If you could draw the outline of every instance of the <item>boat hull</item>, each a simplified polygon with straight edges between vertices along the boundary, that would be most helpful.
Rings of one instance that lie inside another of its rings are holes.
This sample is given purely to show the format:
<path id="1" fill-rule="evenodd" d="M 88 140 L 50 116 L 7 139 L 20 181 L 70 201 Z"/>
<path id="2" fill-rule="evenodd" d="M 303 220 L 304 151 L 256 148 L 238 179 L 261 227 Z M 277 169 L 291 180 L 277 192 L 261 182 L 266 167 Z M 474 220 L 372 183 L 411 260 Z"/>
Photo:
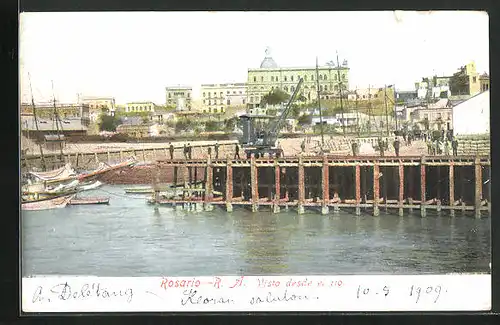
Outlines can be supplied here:
<path id="1" fill-rule="evenodd" d="M 21 205 L 21 209 L 24 211 L 34 211 L 47 210 L 61 208 L 65 208 L 74 196 L 74 194 L 70 195 L 60 196 L 54 198 L 38 200 L 29 202 L 23 202 Z"/>

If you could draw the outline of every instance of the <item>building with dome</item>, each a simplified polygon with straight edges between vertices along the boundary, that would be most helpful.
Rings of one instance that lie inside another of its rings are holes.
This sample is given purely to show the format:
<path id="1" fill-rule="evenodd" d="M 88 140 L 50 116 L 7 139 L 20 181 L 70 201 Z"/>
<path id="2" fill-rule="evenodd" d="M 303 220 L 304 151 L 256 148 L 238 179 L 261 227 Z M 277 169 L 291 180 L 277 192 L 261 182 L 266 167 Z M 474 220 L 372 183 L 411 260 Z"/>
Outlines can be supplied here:
<path id="1" fill-rule="evenodd" d="M 290 94 L 294 91 L 300 77 L 304 79 L 301 93 L 304 97 L 306 102 L 311 102 L 317 100 L 317 74 L 315 66 L 305 67 L 279 67 L 272 57 L 268 47 L 265 56 L 259 68 L 248 69 L 247 90 L 247 98 L 248 108 L 252 114 L 258 114 L 265 113 L 265 108 L 261 107 L 260 103 L 263 96 L 276 88 L 280 89 Z M 331 61 L 326 65 L 318 67 L 321 99 L 332 99 L 339 96 L 339 89 L 340 85 L 345 90 L 349 89 L 349 69 L 345 60 L 342 65 L 337 67 Z"/>

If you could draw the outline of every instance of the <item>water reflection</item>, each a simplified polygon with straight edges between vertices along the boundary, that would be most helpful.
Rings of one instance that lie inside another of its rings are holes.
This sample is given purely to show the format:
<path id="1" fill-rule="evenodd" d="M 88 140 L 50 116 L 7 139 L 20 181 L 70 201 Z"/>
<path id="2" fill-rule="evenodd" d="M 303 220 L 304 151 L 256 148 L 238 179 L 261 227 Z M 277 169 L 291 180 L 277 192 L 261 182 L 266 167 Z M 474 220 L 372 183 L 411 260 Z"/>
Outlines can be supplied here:
<path id="1" fill-rule="evenodd" d="M 218 208 L 211 212 L 186 211 L 163 207 L 156 210 L 141 200 L 116 196 L 112 198 L 110 206 L 83 206 L 57 210 L 23 214 L 22 234 L 23 244 L 23 274 L 83 274 L 105 276 L 156 276 L 160 275 L 181 276 L 207 275 L 316 274 L 365 274 L 390 273 L 403 274 L 489 271 L 490 253 L 490 220 L 459 217 L 451 218 L 444 214 L 439 217 L 428 213 L 428 218 L 421 218 L 417 210 L 413 216 L 387 215 L 383 213 L 378 217 L 366 215 L 357 216 L 343 212 L 324 215 L 316 212 L 299 215 L 293 209 L 276 214 L 266 211 L 255 213 L 237 207 L 229 214 Z M 110 192 L 121 193 L 120 188 L 105 188 Z"/>

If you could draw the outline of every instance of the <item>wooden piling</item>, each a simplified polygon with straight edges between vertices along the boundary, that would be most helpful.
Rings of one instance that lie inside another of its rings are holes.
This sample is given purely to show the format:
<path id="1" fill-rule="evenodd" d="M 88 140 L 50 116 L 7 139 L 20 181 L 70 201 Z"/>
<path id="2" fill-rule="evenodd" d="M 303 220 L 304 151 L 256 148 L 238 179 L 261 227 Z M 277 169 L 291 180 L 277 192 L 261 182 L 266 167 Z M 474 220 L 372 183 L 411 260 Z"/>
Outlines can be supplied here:
<path id="1" fill-rule="evenodd" d="M 409 211 L 410 214 L 414 213 L 413 212 L 413 207 L 414 187 L 414 168 L 412 165 L 410 168 L 409 166 L 408 179 L 408 187 L 409 191 L 408 196 L 408 202 L 410 206 Z"/>
<path id="2" fill-rule="evenodd" d="M 455 204 L 455 197 L 454 193 L 455 189 L 454 182 L 454 168 L 453 161 L 450 161 L 449 166 L 449 204 L 452 208 L 452 209 L 450 209 L 450 216 L 453 217 L 455 216 L 455 211 L 453 208 Z"/>
<path id="3" fill-rule="evenodd" d="M 232 202 L 233 192 L 233 171 L 231 163 L 231 160 L 228 160 L 226 167 L 226 208 L 227 212 L 232 212 L 233 210 Z"/>
<path id="4" fill-rule="evenodd" d="M 278 213 L 280 210 L 279 204 L 281 195 L 281 181 L 280 183 L 281 174 L 280 167 L 277 160 L 275 160 L 274 168 L 275 174 L 275 193 L 273 211 L 274 213 Z"/>
<path id="5" fill-rule="evenodd" d="M 355 211 L 356 215 L 360 215 L 361 211 L 360 212 L 361 194 L 361 176 L 359 163 L 356 163 L 355 168 L 355 194 L 356 206 Z"/>
<path id="6" fill-rule="evenodd" d="M 254 212 L 258 211 L 258 202 L 259 198 L 258 187 L 258 171 L 257 169 L 255 156 L 256 155 L 252 154 L 251 159 L 251 168 L 250 166 L 251 172 L 251 192 L 252 196 L 251 200 L 252 204 L 252 211 Z"/>
<path id="7" fill-rule="evenodd" d="M 482 167 L 480 163 L 480 158 L 476 157 L 474 162 L 475 172 L 475 217 L 477 218 L 481 218 L 482 192 L 482 187 L 483 183 L 482 178 Z"/>
<path id="8" fill-rule="evenodd" d="M 420 202 L 421 217 L 426 217 L 426 210 L 425 206 L 426 198 L 426 171 L 425 158 L 424 155 L 421 159 L 420 168 L 420 180 L 421 204 Z"/>
<path id="9" fill-rule="evenodd" d="M 373 166 L 373 193 L 374 197 L 373 202 L 373 216 L 377 217 L 378 216 L 379 216 L 379 172 L 379 166 L 377 162 L 375 162 Z"/>
<path id="10" fill-rule="evenodd" d="M 303 160 L 302 156 L 299 157 L 298 174 L 298 213 L 300 214 L 304 213 L 305 192 L 305 176 Z"/>
<path id="11" fill-rule="evenodd" d="M 328 210 L 329 196 L 330 196 L 329 191 L 329 170 L 328 159 L 326 155 L 323 156 L 322 177 L 322 214 L 328 214 Z"/>
<path id="12" fill-rule="evenodd" d="M 399 162 L 399 191 L 398 193 L 399 215 L 401 218 L 404 214 L 403 208 L 404 200 L 404 166 L 401 159 Z"/>
<path id="13" fill-rule="evenodd" d="M 211 210 L 212 208 L 211 204 L 213 196 L 213 167 L 211 164 L 211 160 L 209 156 L 208 158 L 206 172 L 206 176 L 205 197 L 205 209 L 207 210 Z"/>

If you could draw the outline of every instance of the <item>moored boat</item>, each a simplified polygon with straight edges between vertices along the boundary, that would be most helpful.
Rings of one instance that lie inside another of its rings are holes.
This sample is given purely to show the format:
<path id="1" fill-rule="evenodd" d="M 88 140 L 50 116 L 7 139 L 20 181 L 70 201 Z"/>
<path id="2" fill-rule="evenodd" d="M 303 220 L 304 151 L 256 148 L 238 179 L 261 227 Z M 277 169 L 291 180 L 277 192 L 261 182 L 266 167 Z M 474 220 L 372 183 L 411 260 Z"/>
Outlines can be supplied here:
<path id="1" fill-rule="evenodd" d="M 70 200 L 69 205 L 92 205 L 105 204 L 109 204 L 110 197 L 86 197 L 84 198 L 74 198 Z"/>
<path id="2" fill-rule="evenodd" d="M 21 209 L 25 211 L 33 211 L 46 210 L 60 208 L 64 208 L 71 200 L 74 196 L 74 194 L 69 194 L 71 195 L 66 195 L 53 197 L 44 199 L 30 201 L 22 202 Z"/>

